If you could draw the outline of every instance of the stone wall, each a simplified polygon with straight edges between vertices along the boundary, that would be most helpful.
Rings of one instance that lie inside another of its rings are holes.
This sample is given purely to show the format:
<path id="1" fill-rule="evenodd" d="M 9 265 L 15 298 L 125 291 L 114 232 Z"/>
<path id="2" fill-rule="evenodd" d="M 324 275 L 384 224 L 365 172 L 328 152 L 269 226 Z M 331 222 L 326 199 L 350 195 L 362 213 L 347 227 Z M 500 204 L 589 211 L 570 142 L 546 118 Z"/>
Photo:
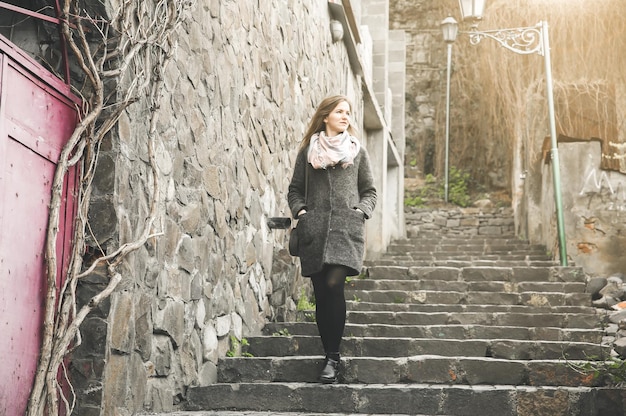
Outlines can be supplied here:
<path id="1" fill-rule="evenodd" d="M 564 225 L 564 236 L 568 262 L 583 267 L 586 273 L 598 277 L 609 277 L 616 274 L 626 275 L 626 259 L 623 254 L 626 250 L 626 175 L 613 171 L 600 170 L 601 156 L 601 146 L 599 141 L 581 141 L 569 143 L 558 143 L 558 150 L 560 166 L 559 173 Z M 528 205 L 528 215 L 521 221 L 527 221 L 529 239 L 547 246 L 557 258 L 559 253 L 552 163 L 544 163 L 540 161 L 541 165 L 528 173 L 524 203 Z"/>
<path id="2" fill-rule="evenodd" d="M 159 412 L 171 410 L 185 398 L 186 387 L 215 383 L 217 360 L 229 353 L 237 354 L 238 346 L 247 335 L 258 333 L 267 320 L 293 319 L 298 297 L 311 295 L 308 281 L 299 276 L 298 264 L 286 251 L 287 231 L 268 228 L 268 217 L 289 217 L 286 195 L 292 167 L 305 127 L 317 104 L 328 94 L 347 93 L 353 98 L 355 121 L 369 147 L 364 121 L 364 99 L 376 107 L 376 101 L 353 70 L 344 42 L 331 41 L 329 6 L 327 0 L 295 0 L 277 7 L 271 0 L 250 1 L 198 0 L 189 20 L 181 27 L 176 58 L 168 67 L 158 125 L 157 160 L 160 173 L 159 220 L 152 232 L 159 234 L 122 264 L 124 280 L 109 300 L 87 320 L 82 331 L 90 337 L 72 357 L 72 378 L 79 397 L 79 415 L 131 414 L 140 410 Z M 133 239 L 149 210 L 152 179 L 146 156 L 147 110 L 137 103 L 122 115 L 117 129 L 102 149 L 90 214 L 95 239 L 107 252 Z M 81 298 L 85 299 L 107 281 L 103 272 L 81 282 Z M 383 138 L 389 135 L 382 120 Z"/>
<path id="3" fill-rule="evenodd" d="M 445 96 L 445 72 L 446 68 L 445 45 L 442 40 L 440 23 L 448 14 L 458 11 L 458 2 L 447 0 L 436 1 L 424 0 L 390 0 L 390 28 L 404 30 L 406 34 L 406 93 L 405 97 L 406 115 L 406 171 L 408 178 L 428 174 L 435 174 L 437 143 L 442 143 L 437 137 L 437 121 L 443 119 L 444 114 L 437 115 L 437 105 Z"/>
<path id="4" fill-rule="evenodd" d="M 407 237 L 411 238 L 435 235 L 439 236 L 443 234 L 460 238 L 478 236 L 497 236 L 502 235 L 507 236 L 514 235 L 515 227 L 512 208 L 473 208 L 439 209 L 407 207 L 406 219 L 407 225 Z"/>

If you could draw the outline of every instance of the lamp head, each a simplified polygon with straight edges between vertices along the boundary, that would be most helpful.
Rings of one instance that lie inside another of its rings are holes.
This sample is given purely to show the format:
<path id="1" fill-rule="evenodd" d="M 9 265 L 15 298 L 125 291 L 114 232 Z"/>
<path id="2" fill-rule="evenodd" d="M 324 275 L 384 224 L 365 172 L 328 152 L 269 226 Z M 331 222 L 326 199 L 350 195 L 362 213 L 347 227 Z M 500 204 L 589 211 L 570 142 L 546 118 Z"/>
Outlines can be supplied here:
<path id="1" fill-rule="evenodd" d="M 455 42 L 458 32 L 458 23 L 453 17 L 449 16 L 443 20 L 440 25 L 442 30 L 443 38 L 446 43 L 451 43 Z"/>
<path id="2" fill-rule="evenodd" d="M 486 0 L 459 0 L 459 4 L 461 9 L 462 19 L 465 21 L 469 21 L 475 24 L 482 19 Z"/>
<path id="3" fill-rule="evenodd" d="M 344 31 L 343 26 L 341 22 L 337 20 L 331 20 L 330 23 L 331 34 L 333 42 L 337 42 L 342 40 L 344 36 Z"/>

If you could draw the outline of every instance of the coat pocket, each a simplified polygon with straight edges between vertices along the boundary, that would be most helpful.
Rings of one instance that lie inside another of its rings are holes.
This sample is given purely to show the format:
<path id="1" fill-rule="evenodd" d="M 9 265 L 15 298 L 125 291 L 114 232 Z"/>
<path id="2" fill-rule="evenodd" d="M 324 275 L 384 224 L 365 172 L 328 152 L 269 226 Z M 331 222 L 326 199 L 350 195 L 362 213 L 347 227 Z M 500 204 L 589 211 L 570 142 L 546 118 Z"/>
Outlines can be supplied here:
<path id="1" fill-rule="evenodd" d="M 346 226 L 347 232 L 351 240 L 357 243 L 364 243 L 364 233 L 365 217 L 363 213 L 357 210 L 352 209 L 347 216 L 346 220 L 347 222 Z"/>
<path id="2" fill-rule="evenodd" d="M 289 244 L 289 251 L 292 256 L 300 256 L 303 251 L 306 251 L 306 247 L 311 245 L 315 230 L 311 230 L 310 219 L 312 214 L 310 211 L 299 217 L 297 225 L 293 227 L 290 233 Z"/>
<path id="3" fill-rule="evenodd" d="M 309 211 L 303 215 L 299 218 L 297 226 L 299 235 L 298 235 L 300 246 L 301 247 L 305 246 L 310 244 L 317 231 L 314 226 L 315 225 L 314 212 Z"/>
<path id="4" fill-rule="evenodd" d="M 300 249 L 299 234 L 298 236 L 299 231 L 299 227 L 296 226 L 291 229 L 289 236 L 289 243 L 288 247 L 290 255 L 296 257 L 300 255 Z"/>

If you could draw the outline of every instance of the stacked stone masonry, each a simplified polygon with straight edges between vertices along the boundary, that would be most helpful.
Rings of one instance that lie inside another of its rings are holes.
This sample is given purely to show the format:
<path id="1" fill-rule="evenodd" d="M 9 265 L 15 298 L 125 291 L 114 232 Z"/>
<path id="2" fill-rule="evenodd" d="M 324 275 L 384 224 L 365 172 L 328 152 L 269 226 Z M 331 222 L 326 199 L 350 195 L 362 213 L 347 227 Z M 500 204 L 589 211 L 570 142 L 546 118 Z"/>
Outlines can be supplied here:
<path id="1" fill-rule="evenodd" d="M 515 227 L 512 208 L 502 208 L 494 210 L 482 210 L 478 208 L 440 209 L 413 208 L 409 207 L 407 213 L 407 236 L 412 237 L 420 235 L 430 235 L 439 233 L 454 236 L 505 235 L 514 234 Z"/>
<path id="2" fill-rule="evenodd" d="M 326 0 L 293 0 L 280 7 L 270 0 L 252 1 L 197 0 L 180 30 L 175 58 L 167 67 L 164 92 L 159 112 L 156 157 L 160 173 L 159 220 L 153 231 L 157 236 L 126 259 L 120 270 L 124 278 L 116 291 L 84 324 L 85 343 L 72 355 L 71 378 L 78 397 L 77 415 L 133 414 L 138 411 L 173 411 L 191 386 L 204 386 L 216 382 L 218 359 L 239 349 L 246 335 L 258 333 L 268 320 L 283 320 L 295 317 L 297 299 L 310 289 L 299 274 L 297 261 L 286 253 L 287 231 L 267 228 L 268 217 L 289 217 L 286 195 L 299 143 L 316 105 L 327 95 L 343 93 L 353 98 L 355 122 L 367 147 L 367 135 L 364 129 L 364 95 L 361 75 L 353 72 L 344 43 L 331 40 L 329 6 Z M 90 213 L 94 248 L 97 243 L 106 252 L 134 239 L 135 230 L 140 229 L 150 205 L 152 176 L 147 160 L 148 110 L 139 103 L 122 114 L 117 128 L 102 148 Z M 83 301 L 106 284 L 106 272 L 100 269 L 79 285 Z"/>

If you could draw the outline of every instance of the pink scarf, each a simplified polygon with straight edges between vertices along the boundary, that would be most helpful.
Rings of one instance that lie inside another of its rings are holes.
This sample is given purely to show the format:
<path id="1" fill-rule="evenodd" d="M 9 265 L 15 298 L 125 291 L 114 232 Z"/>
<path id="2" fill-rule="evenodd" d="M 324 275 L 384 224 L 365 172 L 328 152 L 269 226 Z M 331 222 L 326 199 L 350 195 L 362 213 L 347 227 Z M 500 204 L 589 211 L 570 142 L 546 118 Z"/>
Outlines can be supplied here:
<path id="1" fill-rule="evenodd" d="M 324 131 L 316 133 L 312 136 L 308 151 L 308 160 L 315 169 L 324 169 L 340 164 L 344 169 L 353 163 L 353 161 L 360 149 L 360 143 L 358 139 L 352 136 L 346 131 L 334 137 L 328 137 Z"/>

